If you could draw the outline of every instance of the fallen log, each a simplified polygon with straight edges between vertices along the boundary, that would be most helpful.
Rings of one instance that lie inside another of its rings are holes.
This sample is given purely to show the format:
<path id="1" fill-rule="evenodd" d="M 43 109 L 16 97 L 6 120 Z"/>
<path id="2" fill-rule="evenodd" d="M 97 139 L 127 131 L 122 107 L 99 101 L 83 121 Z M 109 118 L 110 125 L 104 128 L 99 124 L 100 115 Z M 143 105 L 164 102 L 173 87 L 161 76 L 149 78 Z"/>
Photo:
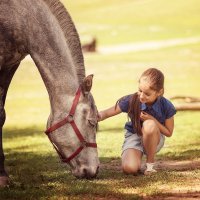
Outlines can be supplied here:
<path id="1" fill-rule="evenodd" d="M 169 99 L 174 100 L 175 100 L 179 99 L 184 100 L 184 101 L 189 103 L 194 102 L 200 102 L 200 98 L 199 97 L 185 96 L 173 96 Z"/>
<path id="2" fill-rule="evenodd" d="M 174 100 L 179 100 L 175 103 L 174 104 L 177 111 L 200 111 L 200 99 L 199 97 L 185 96 L 173 96 L 169 99 Z"/>
<path id="3" fill-rule="evenodd" d="M 175 107 L 177 111 L 200 111 L 200 103 L 186 103 L 184 104 L 177 105 L 179 104 L 176 105 L 175 103 Z"/>

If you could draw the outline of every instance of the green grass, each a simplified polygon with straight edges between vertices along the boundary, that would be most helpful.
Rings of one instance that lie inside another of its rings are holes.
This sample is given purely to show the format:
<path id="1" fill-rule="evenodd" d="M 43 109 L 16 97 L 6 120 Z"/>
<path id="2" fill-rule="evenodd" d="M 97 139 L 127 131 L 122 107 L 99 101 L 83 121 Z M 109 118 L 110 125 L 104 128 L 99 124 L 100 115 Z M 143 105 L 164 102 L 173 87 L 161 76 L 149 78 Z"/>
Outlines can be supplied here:
<path id="1" fill-rule="evenodd" d="M 181 170 L 160 170 L 157 174 L 150 177 L 140 176 L 127 176 L 123 174 L 120 168 L 121 147 L 123 142 L 124 132 L 123 127 L 127 117 L 123 114 L 106 120 L 100 123 L 97 138 L 99 156 L 101 163 L 100 172 L 96 180 L 78 180 L 71 175 L 68 167 L 60 163 L 59 158 L 44 133 L 46 123 L 50 110 L 48 95 L 37 70 L 32 62 L 24 60 L 14 77 L 9 90 L 6 103 L 7 118 L 3 136 L 6 159 L 6 167 L 12 181 L 11 186 L 0 190 L 0 199 L 18 200 L 29 199 L 49 199 L 53 200 L 76 199 L 140 199 L 144 196 L 150 197 L 157 196 L 168 196 L 170 191 L 178 187 L 182 193 L 187 190 L 192 193 L 195 187 L 199 183 L 200 171 L 198 167 Z M 93 35 L 97 36 L 100 45 L 107 45 L 149 40 L 158 40 L 199 36 L 199 12 L 200 4 L 198 0 L 184 1 L 177 0 L 173 1 L 155 0 L 133 1 L 129 0 L 121 1 L 117 0 L 105 1 L 100 0 L 88 1 L 75 0 L 77 1 L 62 1 L 68 6 L 80 33 L 81 37 Z M 165 96 L 184 95 L 199 96 L 200 86 L 199 82 L 200 72 L 200 44 L 194 44 L 182 45 L 154 50 L 117 54 L 103 55 L 99 53 L 91 54 L 85 54 L 86 74 L 94 73 L 94 79 L 92 91 L 99 111 L 113 105 L 121 96 L 137 91 L 137 82 L 140 75 L 146 68 L 156 66 L 165 73 Z M 200 153 L 200 141 L 199 137 L 200 123 L 200 112 L 191 112 L 178 112 L 175 118 L 175 126 L 174 135 L 166 140 L 166 145 L 157 156 L 157 160 L 162 161 L 168 160 L 177 161 L 199 161 Z M 149 27 L 154 27 L 151 32 Z"/>

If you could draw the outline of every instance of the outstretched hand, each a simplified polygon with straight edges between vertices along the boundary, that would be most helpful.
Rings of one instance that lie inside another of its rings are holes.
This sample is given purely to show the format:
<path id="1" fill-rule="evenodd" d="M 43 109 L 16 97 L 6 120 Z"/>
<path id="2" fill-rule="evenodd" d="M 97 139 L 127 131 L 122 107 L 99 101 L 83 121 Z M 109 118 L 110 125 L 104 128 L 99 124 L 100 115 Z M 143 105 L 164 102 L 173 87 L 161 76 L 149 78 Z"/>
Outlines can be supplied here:
<path id="1" fill-rule="evenodd" d="M 98 123 L 100 121 L 102 121 L 102 116 L 101 112 L 98 112 L 97 115 L 97 119 Z"/>

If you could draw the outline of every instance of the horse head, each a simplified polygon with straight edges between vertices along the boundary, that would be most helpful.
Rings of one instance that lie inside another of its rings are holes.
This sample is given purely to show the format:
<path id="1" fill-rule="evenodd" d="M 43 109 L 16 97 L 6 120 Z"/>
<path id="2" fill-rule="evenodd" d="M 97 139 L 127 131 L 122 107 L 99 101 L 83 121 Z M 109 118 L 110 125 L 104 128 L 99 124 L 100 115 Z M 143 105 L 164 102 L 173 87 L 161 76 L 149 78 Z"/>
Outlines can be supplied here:
<path id="1" fill-rule="evenodd" d="M 53 124 L 50 122 L 47 123 L 52 125 L 45 131 L 60 157 L 62 161 L 69 164 L 71 168 L 73 175 L 79 178 L 92 178 L 97 175 L 99 166 L 99 162 L 96 141 L 97 119 L 97 109 L 93 98 L 90 92 L 92 84 L 93 75 L 88 75 L 90 76 L 86 77 L 73 98 L 72 104 L 70 110 L 65 118 Z"/>

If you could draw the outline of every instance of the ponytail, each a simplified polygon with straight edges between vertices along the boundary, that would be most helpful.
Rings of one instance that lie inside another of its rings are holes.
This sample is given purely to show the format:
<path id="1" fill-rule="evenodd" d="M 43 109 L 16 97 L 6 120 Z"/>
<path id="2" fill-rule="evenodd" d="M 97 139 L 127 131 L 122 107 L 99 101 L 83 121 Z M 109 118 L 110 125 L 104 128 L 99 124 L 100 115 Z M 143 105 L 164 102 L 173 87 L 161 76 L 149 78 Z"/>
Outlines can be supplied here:
<path id="1" fill-rule="evenodd" d="M 137 134 L 141 136 L 142 134 L 141 122 L 140 117 L 141 112 L 140 105 L 141 105 L 137 91 L 136 93 L 134 93 L 131 99 L 130 98 L 128 113 L 129 118 L 130 118 L 133 125 L 133 130 L 135 129 Z"/>
<path id="2" fill-rule="evenodd" d="M 133 126 L 133 130 L 135 130 L 137 134 L 141 136 L 142 135 L 142 131 L 140 117 L 141 112 L 140 107 L 141 104 L 139 98 L 138 94 L 137 92 L 133 94 L 129 101 L 128 112 L 128 116 L 131 120 Z M 116 102 L 115 106 L 115 110 L 120 101 L 127 97 L 128 96 L 125 96 L 121 98 Z"/>

